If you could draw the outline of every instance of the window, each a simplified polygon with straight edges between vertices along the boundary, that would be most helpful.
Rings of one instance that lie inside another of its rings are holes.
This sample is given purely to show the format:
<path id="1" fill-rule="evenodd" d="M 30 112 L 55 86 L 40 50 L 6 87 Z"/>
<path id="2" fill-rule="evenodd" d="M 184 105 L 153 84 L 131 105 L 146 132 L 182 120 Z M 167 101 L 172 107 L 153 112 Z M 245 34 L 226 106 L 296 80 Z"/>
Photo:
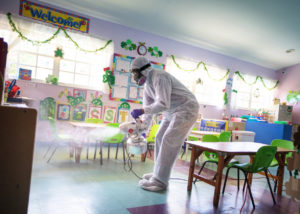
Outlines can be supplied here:
<path id="1" fill-rule="evenodd" d="M 246 75 L 242 74 L 244 78 L 247 83 L 244 82 L 239 76 L 235 74 L 233 80 L 233 89 L 237 90 L 237 93 L 232 93 L 232 97 L 231 104 L 233 108 L 245 109 L 250 110 L 268 110 L 268 111 L 272 109 L 273 105 L 274 94 L 275 90 L 270 90 L 265 87 L 259 78 L 256 83 L 257 84 L 251 85 L 246 84 L 255 82 L 256 76 Z M 276 81 L 272 80 L 264 79 L 265 85 L 270 88 L 275 85 Z"/>
<path id="2" fill-rule="evenodd" d="M 0 15 L 0 37 L 3 37 L 9 46 L 6 74 L 8 78 L 18 78 L 18 74 L 19 68 L 29 69 L 32 70 L 32 81 L 44 82 L 47 76 L 51 74 L 58 76 L 59 84 L 69 86 L 80 87 L 97 90 L 102 90 L 102 82 L 103 68 L 110 66 L 113 54 L 113 45 L 107 46 L 104 50 L 97 52 L 85 52 L 80 50 L 67 38 L 66 38 L 62 30 L 52 41 L 38 45 L 34 45 L 30 42 L 18 38 L 17 33 L 12 31 L 7 19 L 6 15 Z M 26 21 L 13 16 L 13 20 L 16 24 L 17 28 L 21 31 L 23 35 L 32 40 L 42 41 L 48 39 L 57 31 L 57 27 L 54 27 L 38 23 Z M 79 46 L 87 50 L 94 50 L 105 45 L 107 41 L 80 33 L 67 31 L 71 38 L 78 43 Z M 55 51 L 58 47 L 63 50 L 63 58 L 55 57 Z"/>
<path id="3" fill-rule="evenodd" d="M 226 70 L 213 66 L 206 66 L 209 73 L 209 76 L 201 64 L 196 71 L 186 71 L 179 69 L 173 61 L 171 57 L 167 58 L 166 70 L 174 76 L 179 80 L 190 90 L 194 93 L 199 103 L 212 105 L 219 106 L 223 106 L 224 103 L 223 98 L 224 95 L 222 90 L 225 88 L 226 78 L 223 79 L 225 80 L 217 81 L 226 75 Z M 197 63 L 189 60 L 179 59 L 176 58 L 176 63 L 182 68 L 186 70 L 191 70 L 197 67 Z M 201 80 L 201 83 L 198 81 Z"/>

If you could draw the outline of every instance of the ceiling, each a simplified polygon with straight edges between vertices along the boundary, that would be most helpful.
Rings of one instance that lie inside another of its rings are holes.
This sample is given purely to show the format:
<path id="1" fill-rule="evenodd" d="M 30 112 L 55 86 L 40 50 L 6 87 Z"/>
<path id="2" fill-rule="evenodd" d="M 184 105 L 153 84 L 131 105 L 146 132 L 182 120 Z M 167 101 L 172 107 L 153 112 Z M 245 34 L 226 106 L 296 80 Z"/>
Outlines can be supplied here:
<path id="1" fill-rule="evenodd" d="M 198 47 L 202 48 L 250 62 L 275 70 L 300 63 L 300 0 L 253 0 L 249 1 L 241 0 L 125 0 L 50 0 L 39 0 L 55 5 L 108 21 L 155 34 Z M 292 52 L 288 53 L 285 52 L 290 49 L 296 49 Z"/>

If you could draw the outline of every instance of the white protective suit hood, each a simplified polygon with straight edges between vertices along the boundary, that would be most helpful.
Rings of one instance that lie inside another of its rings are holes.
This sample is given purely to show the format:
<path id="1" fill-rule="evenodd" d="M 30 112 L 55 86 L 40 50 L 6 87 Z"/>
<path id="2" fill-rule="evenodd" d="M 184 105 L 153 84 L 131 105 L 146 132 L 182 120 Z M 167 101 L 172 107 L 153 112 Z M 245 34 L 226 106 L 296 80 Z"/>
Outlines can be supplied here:
<path id="1" fill-rule="evenodd" d="M 147 58 L 142 56 L 139 56 L 133 60 L 131 67 L 131 69 L 139 69 L 144 66 L 150 63 L 150 62 Z M 145 77 L 147 77 L 149 73 L 152 69 L 152 67 L 148 67 L 150 68 L 147 68 L 141 72 Z"/>

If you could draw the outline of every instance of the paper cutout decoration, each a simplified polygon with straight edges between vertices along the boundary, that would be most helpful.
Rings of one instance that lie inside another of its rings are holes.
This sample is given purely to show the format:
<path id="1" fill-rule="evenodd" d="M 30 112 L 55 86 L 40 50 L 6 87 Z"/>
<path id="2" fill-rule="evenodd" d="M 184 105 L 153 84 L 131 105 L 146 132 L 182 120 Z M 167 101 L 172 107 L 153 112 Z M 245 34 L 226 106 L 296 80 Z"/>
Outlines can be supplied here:
<path id="1" fill-rule="evenodd" d="M 114 123 L 116 119 L 116 115 L 117 109 L 116 107 L 104 106 L 104 114 L 103 121 L 107 123 Z"/>
<path id="2" fill-rule="evenodd" d="M 24 80 L 31 80 L 32 72 L 32 70 L 20 68 L 19 71 L 19 79 Z"/>
<path id="3" fill-rule="evenodd" d="M 73 96 L 74 98 L 81 97 L 82 97 L 84 101 L 86 100 L 86 96 L 87 92 L 86 90 L 77 89 L 73 89 Z"/>
<path id="4" fill-rule="evenodd" d="M 48 97 L 40 101 L 39 112 L 39 119 L 42 120 L 48 120 L 49 118 L 49 117 L 54 119 L 55 118 L 56 102 L 53 97 Z"/>
<path id="5" fill-rule="evenodd" d="M 89 109 L 88 118 L 101 119 L 102 113 L 102 106 L 89 106 Z"/>
<path id="6" fill-rule="evenodd" d="M 94 106 L 102 106 L 103 104 L 101 100 L 102 96 L 101 94 L 99 97 L 97 91 L 95 97 L 94 94 L 91 94 L 91 98 L 92 98 L 91 104 Z"/>
<path id="7" fill-rule="evenodd" d="M 73 109 L 72 120 L 75 121 L 85 121 L 86 116 L 87 112 L 87 104 L 80 104 L 76 105 Z"/>
<path id="8" fill-rule="evenodd" d="M 129 117 L 130 113 L 130 106 L 127 102 L 123 102 L 125 103 L 122 103 L 118 109 L 118 113 L 117 120 L 118 123 L 128 122 Z"/>
<path id="9" fill-rule="evenodd" d="M 57 107 L 57 120 L 61 120 L 68 121 L 70 120 L 71 106 L 67 104 L 58 104 Z"/>

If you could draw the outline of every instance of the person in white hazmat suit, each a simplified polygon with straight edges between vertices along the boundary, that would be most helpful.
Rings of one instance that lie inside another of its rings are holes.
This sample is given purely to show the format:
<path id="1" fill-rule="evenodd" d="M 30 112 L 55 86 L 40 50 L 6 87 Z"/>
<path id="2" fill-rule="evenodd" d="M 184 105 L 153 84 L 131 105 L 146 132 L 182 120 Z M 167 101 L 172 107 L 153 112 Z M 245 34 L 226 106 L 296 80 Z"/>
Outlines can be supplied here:
<path id="1" fill-rule="evenodd" d="M 131 113 L 132 117 L 135 119 L 142 115 L 143 115 L 143 121 L 148 122 L 151 127 L 152 115 L 163 112 L 164 116 L 155 138 L 155 143 L 154 166 L 153 173 L 145 174 L 139 184 L 143 189 L 151 191 L 160 191 L 165 190 L 168 185 L 168 181 L 170 177 L 171 171 L 180 151 L 181 148 L 189 132 L 197 119 L 199 109 L 199 105 L 194 95 L 181 83 L 177 79 L 167 72 L 162 70 L 153 69 L 148 59 L 140 56 L 133 60 L 131 67 L 131 72 L 138 85 L 144 85 L 143 105 L 143 109 L 134 109 Z"/>

